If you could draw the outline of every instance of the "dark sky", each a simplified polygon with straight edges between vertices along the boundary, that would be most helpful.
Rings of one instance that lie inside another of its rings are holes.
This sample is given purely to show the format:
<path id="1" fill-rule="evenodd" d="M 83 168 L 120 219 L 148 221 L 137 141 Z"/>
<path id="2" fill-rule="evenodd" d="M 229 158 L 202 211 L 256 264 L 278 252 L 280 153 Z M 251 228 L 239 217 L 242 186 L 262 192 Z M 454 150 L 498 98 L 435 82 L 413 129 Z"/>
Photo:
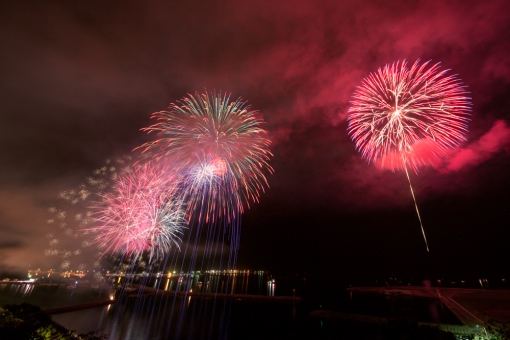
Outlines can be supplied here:
<path id="1" fill-rule="evenodd" d="M 510 234 L 510 156 L 510 11 L 507 1 L 435 1 L 249 1 L 229 0 L 225 1 L 46 1 L 42 2 L 4 1 L 0 6 L 0 156 L 0 272 L 53 267 L 61 260 L 43 256 L 48 244 L 47 234 L 55 232 L 55 225 L 48 224 L 48 207 L 55 205 L 59 191 L 75 187 L 107 159 L 128 153 L 135 147 L 153 138 L 138 130 L 150 124 L 150 114 L 187 95 L 204 89 L 231 92 L 234 99 L 240 96 L 262 113 L 272 141 L 274 175 L 268 177 L 270 188 L 244 216 L 238 267 L 285 272 L 322 272 L 331 270 L 349 275 L 376 275 L 433 273 L 439 275 L 503 275 L 508 274 Z M 380 169 L 362 160 L 347 134 L 347 112 L 351 96 L 364 77 L 390 62 L 406 59 L 412 63 L 417 59 L 439 62 L 466 83 L 474 104 L 467 143 L 459 146 L 445 162 L 411 175 L 430 248 L 427 255 L 405 173 Z"/>

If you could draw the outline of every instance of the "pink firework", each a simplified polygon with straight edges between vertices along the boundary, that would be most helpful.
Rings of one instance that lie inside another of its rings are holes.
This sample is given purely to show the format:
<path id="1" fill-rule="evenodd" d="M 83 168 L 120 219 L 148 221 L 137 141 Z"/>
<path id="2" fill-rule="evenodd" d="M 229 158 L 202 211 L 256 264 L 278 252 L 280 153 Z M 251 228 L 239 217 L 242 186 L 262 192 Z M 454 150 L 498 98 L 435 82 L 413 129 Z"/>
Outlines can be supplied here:
<path id="1" fill-rule="evenodd" d="M 222 158 L 215 156 L 204 156 L 202 159 L 191 167 L 184 178 L 183 195 L 188 203 L 187 210 L 187 216 L 191 217 L 194 212 L 198 212 L 198 218 L 206 222 L 215 221 L 216 216 L 226 216 L 227 222 L 231 222 L 231 217 L 235 217 L 239 207 L 242 207 L 241 198 L 239 194 L 239 188 L 236 180 L 231 178 L 232 173 L 228 171 L 227 162 Z"/>
<path id="2" fill-rule="evenodd" d="M 461 142 L 466 140 L 465 136 L 471 108 L 471 102 L 460 80 L 454 75 L 447 75 L 447 70 L 439 70 L 439 63 L 429 66 L 429 61 L 420 65 L 419 59 L 408 69 L 406 61 L 396 62 L 381 69 L 365 78 L 355 92 L 349 110 L 348 123 L 348 132 L 365 160 L 393 170 L 411 168 L 416 171 L 420 166 L 432 163 L 439 158 L 447 155 L 449 150 L 454 148 Z"/>
<path id="3" fill-rule="evenodd" d="M 175 103 L 171 103 L 167 111 L 156 112 L 151 116 L 159 122 L 141 130 L 157 133 L 157 139 L 141 146 L 144 152 L 150 152 L 155 160 L 162 160 L 174 164 L 175 168 L 185 179 L 186 184 L 184 200 L 188 203 L 188 217 L 194 214 L 200 215 L 200 221 L 213 221 L 218 217 L 236 218 L 243 210 L 243 202 L 247 207 L 250 201 L 258 201 L 260 194 L 268 185 L 264 172 L 272 173 L 272 169 L 268 162 L 272 155 L 269 149 L 270 142 L 266 137 L 266 132 L 262 127 L 264 123 L 256 111 L 253 110 L 240 98 L 232 102 L 227 94 L 207 93 L 190 95 Z"/>
<path id="4" fill-rule="evenodd" d="M 94 219 L 98 227 L 87 229 L 97 233 L 93 241 L 103 250 L 103 254 L 121 252 L 128 256 L 136 257 L 146 250 L 149 254 L 150 259 L 160 257 L 169 252 L 172 247 L 179 247 L 180 239 L 186 224 L 183 218 L 182 204 L 174 195 L 175 186 L 174 179 L 170 176 L 162 176 L 163 170 L 148 164 L 128 173 L 118 179 L 112 192 L 101 194 L 102 201 L 98 203 L 95 209 Z"/>
<path id="5" fill-rule="evenodd" d="M 355 142 L 358 150 L 367 161 L 376 163 L 382 167 L 398 170 L 403 169 L 407 176 L 424 240 L 428 251 L 428 244 L 408 171 L 411 167 L 416 173 L 420 166 L 433 163 L 437 159 L 446 155 L 461 142 L 466 140 L 465 135 L 471 109 L 471 102 L 461 82 L 453 75 L 447 75 L 447 70 L 439 71 L 439 63 L 429 67 L 428 62 L 420 64 L 418 60 L 408 69 L 406 61 L 396 62 L 381 69 L 365 78 L 354 94 L 348 117 L 348 133 Z"/>

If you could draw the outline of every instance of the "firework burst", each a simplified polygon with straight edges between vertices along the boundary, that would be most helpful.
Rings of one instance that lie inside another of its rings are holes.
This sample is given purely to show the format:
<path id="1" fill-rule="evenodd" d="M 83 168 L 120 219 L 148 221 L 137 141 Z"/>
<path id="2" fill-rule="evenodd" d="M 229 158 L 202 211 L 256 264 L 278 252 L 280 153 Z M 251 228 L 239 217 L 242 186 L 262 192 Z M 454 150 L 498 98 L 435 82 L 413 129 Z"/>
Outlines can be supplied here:
<path id="1" fill-rule="evenodd" d="M 65 260 L 67 266 L 84 266 L 84 263 L 79 263 L 76 261 L 83 261 L 87 262 L 91 255 L 96 255 L 97 249 L 91 248 L 91 242 L 87 240 L 88 231 L 84 231 L 93 222 L 92 217 L 92 212 L 89 208 L 93 200 L 97 200 L 100 194 L 110 189 L 112 185 L 119 176 L 132 171 L 131 165 L 132 161 L 131 156 L 124 155 L 115 159 L 108 159 L 101 167 L 96 169 L 79 185 L 75 188 L 62 191 L 58 194 L 58 204 L 47 209 L 51 216 L 46 222 L 51 225 L 55 226 L 55 230 L 47 235 L 49 242 L 49 248 L 44 251 L 45 255 L 51 257 L 59 257 Z"/>
<path id="2" fill-rule="evenodd" d="M 454 75 L 447 75 L 447 70 L 439 70 L 439 63 L 429 66 L 429 61 L 421 64 L 417 60 L 409 69 L 405 60 L 388 65 L 365 78 L 355 92 L 349 110 L 348 123 L 348 133 L 354 141 L 363 158 L 394 170 L 411 168 L 416 171 L 420 166 L 433 163 L 438 158 L 447 156 L 449 150 L 454 148 L 461 142 L 465 141 L 471 106 L 470 100 L 460 80 Z"/>
<path id="3" fill-rule="evenodd" d="M 406 174 L 427 249 L 429 251 L 424 229 L 408 171 L 408 167 L 417 172 L 420 166 L 434 163 L 438 158 L 447 156 L 449 151 L 465 140 L 471 107 L 471 102 L 460 80 L 454 75 L 447 75 L 447 70 L 440 71 L 439 63 L 429 66 L 429 61 L 422 64 L 418 60 L 408 69 L 406 61 L 396 62 L 381 69 L 365 78 L 354 94 L 348 117 L 348 133 L 356 144 L 357 149 L 367 161 L 376 163 L 383 167 L 395 170 L 403 169 Z"/>
<path id="4" fill-rule="evenodd" d="M 168 110 L 154 113 L 152 117 L 157 123 L 141 130 L 157 133 L 158 140 L 140 146 L 145 152 L 152 152 L 154 160 L 166 159 L 174 164 L 178 172 L 184 176 L 187 187 L 184 191 L 187 195 L 186 200 L 189 204 L 190 209 L 196 209 L 202 202 L 206 202 L 206 211 L 200 213 L 205 220 L 213 220 L 219 216 L 235 217 L 238 212 L 242 213 L 244 203 L 248 206 L 250 201 L 258 201 L 260 194 L 267 186 L 267 181 L 263 171 L 273 172 L 268 162 L 272 155 L 269 150 L 270 141 L 265 137 L 266 131 L 261 128 L 263 121 L 257 117 L 257 112 L 250 109 L 240 98 L 232 102 L 226 94 L 206 94 L 189 95 L 176 103 L 171 103 Z M 224 195 L 232 196 L 227 199 Z M 203 205 L 199 208 L 203 210 Z"/>
<path id="5" fill-rule="evenodd" d="M 112 192 L 106 192 L 99 195 L 102 199 L 95 207 L 93 218 L 97 225 L 87 230 L 96 233 L 93 239 L 93 243 L 97 244 L 104 254 L 109 253 L 121 253 L 131 258 L 137 258 L 144 252 L 149 252 L 149 260 L 161 258 L 165 255 L 174 247 L 178 248 L 185 224 L 183 217 L 182 203 L 175 197 L 175 183 L 172 177 L 161 175 L 165 172 L 149 164 L 136 168 L 133 172 L 117 178 Z"/>

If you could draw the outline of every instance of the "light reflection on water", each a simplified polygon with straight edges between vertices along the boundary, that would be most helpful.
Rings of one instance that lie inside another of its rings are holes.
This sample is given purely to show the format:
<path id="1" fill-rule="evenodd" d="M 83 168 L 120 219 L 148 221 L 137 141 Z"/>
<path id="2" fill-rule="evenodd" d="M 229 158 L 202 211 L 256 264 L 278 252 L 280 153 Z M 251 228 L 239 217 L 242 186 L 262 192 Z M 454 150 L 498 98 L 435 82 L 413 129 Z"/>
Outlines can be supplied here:
<path id="1" fill-rule="evenodd" d="M 270 291 L 267 285 L 271 280 L 272 277 L 266 272 L 262 271 L 236 271 L 230 273 L 217 271 L 185 273 L 160 273 L 148 275 L 136 274 L 107 274 L 110 280 L 117 285 L 122 286 L 136 286 L 141 284 L 145 286 L 166 291 L 181 291 L 206 292 L 241 294 L 270 295 Z"/>
<path id="2" fill-rule="evenodd" d="M 0 306 L 8 304 L 19 304 L 25 302 L 41 307 L 43 309 L 48 309 L 74 305 L 93 302 L 107 300 L 112 293 L 109 287 L 103 287 L 95 289 L 88 287 L 80 287 L 73 289 L 66 288 L 65 285 L 37 285 L 26 283 L 0 283 Z"/>
<path id="3" fill-rule="evenodd" d="M 9 287 L 9 294 L 15 296 L 19 296 L 22 298 L 24 298 L 30 295 L 34 287 L 34 285 L 30 284 L 14 284 L 8 285 L 4 284 L 3 286 Z"/>
<path id="4" fill-rule="evenodd" d="M 258 338 L 264 336 L 281 335 L 297 333 L 298 327 L 295 312 L 296 306 L 288 303 L 278 303 L 243 301 L 224 299 L 209 299 L 190 297 L 184 298 L 162 297 L 158 299 L 146 298 L 131 299 L 108 307 L 95 308 L 52 316 L 54 320 L 64 326 L 82 333 L 100 329 L 103 334 L 109 334 L 110 339 L 221 339 Z M 267 334 L 270 329 L 272 333 Z"/>

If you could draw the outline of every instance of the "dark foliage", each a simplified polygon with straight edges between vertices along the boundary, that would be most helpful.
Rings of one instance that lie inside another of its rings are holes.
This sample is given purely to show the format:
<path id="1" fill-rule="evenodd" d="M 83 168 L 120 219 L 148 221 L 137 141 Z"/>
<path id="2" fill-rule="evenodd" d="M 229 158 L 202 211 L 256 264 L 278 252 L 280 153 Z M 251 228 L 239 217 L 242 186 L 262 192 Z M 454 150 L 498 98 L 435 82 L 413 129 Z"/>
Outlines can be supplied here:
<path id="1" fill-rule="evenodd" d="M 104 340 L 108 339 L 108 335 L 99 335 L 99 331 L 94 331 L 84 334 L 78 335 L 74 332 L 57 331 L 53 325 L 51 317 L 41 311 L 40 307 L 25 303 L 15 305 L 7 305 L 0 309 L 0 339 L 32 340 L 61 339 L 100 340 Z"/>
<path id="2" fill-rule="evenodd" d="M 400 318 L 393 318 L 389 320 L 387 327 L 381 329 L 379 338 L 382 340 L 455 340 L 455 336 L 451 333 L 442 331 L 435 327 L 419 325 L 417 321 L 414 319 L 406 317 Z"/>
<path id="3" fill-rule="evenodd" d="M 43 339 L 36 331 L 40 328 L 51 324 L 51 317 L 41 312 L 39 307 L 27 303 L 23 303 L 18 305 L 7 305 L 3 308 L 10 313 L 10 321 L 0 324 L 0 334 L 2 338 L 9 339 Z"/>

